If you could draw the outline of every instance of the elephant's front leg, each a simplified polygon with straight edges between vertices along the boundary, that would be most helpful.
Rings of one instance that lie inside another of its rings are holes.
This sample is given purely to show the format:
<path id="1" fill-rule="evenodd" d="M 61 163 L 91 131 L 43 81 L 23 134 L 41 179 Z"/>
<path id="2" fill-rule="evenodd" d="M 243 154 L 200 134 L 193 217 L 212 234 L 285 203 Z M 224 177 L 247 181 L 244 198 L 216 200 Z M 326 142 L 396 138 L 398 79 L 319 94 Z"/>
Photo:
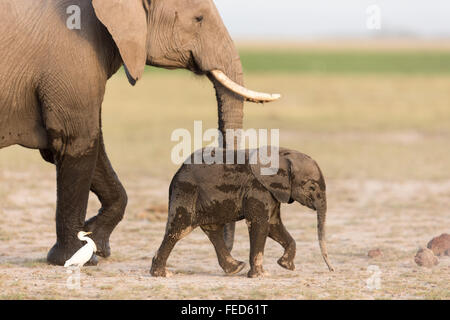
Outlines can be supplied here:
<path id="1" fill-rule="evenodd" d="M 280 219 L 279 223 L 274 224 L 270 224 L 269 237 L 279 243 L 285 250 L 283 256 L 277 261 L 280 266 L 291 271 L 295 270 L 294 260 L 296 253 L 296 245 L 295 241 L 286 229 Z"/>
<path id="2" fill-rule="evenodd" d="M 117 225 L 123 218 L 127 202 L 127 194 L 111 165 L 106 153 L 102 135 L 101 133 L 98 157 L 91 185 L 91 191 L 96 194 L 102 206 L 97 215 L 88 220 L 85 224 L 85 230 L 93 233 L 91 237 L 97 245 L 97 253 L 99 256 L 106 257 L 110 256 L 110 252 L 109 239 L 112 232 Z"/>
<path id="3" fill-rule="evenodd" d="M 270 220 L 269 237 L 279 243 L 285 250 L 283 256 L 277 261 L 280 266 L 289 270 L 295 270 L 294 260 L 296 253 L 296 245 L 295 241 L 286 229 L 281 219 L 280 212 L 280 203 L 277 204 L 272 211 L 270 216 Z"/>
<path id="4" fill-rule="evenodd" d="M 264 274 L 263 264 L 264 250 L 266 241 L 269 231 L 269 221 L 253 220 L 247 220 L 250 238 L 250 264 L 251 268 L 248 274 L 249 278 L 263 277 L 265 273 Z"/>
<path id="5" fill-rule="evenodd" d="M 57 169 L 57 194 L 56 225 L 57 241 L 48 254 L 47 259 L 51 264 L 62 265 L 84 244 L 77 238 L 77 233 L 83 229 L 85 220 L 89 192 L 96 163 L 98 152 L 98 136 L 90 138 L 84 138 L 71 137 L 64 135 L 57 131 L 51 131 L 51 143 L 53 147 L 53 152 Z"/>
<path id="6" fill-rule="evenodd" d="M 240 261 L 235 260 L 231 255 L 225 243 L 223 236 L 224 229 L 224 225 L 208 225 L 204 226 L 201 226 L 201 228 L 209 238 L 215 249 L 218 259 L 219 265 L 221 266 L 225 273 L 231 275 L 239 273 L 245 266 L 245 263 Z"/>

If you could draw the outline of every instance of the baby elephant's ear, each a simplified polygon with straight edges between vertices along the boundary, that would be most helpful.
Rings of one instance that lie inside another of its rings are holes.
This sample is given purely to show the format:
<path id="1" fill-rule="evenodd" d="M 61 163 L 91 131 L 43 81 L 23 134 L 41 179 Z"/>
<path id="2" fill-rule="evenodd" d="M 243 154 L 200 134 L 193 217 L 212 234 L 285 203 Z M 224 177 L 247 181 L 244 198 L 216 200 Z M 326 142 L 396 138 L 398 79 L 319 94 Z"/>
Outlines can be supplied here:
<path id="1" fill-rule="evenodd" d="M 257 164 L 252 164 L 250 165 L 252 173 L 259 182 L 279 201 L 282 203 L 288 203 L 291 198 L 291 163 L 289 159 L 285 156 L 284 152 L 280 152 L 279 163 L 279 167 L 278 171 L 274 170 L 273 174 L 267 175 L 269 170 L 263 170 L 269 167 L 261 164 L 259 160 Z"/>

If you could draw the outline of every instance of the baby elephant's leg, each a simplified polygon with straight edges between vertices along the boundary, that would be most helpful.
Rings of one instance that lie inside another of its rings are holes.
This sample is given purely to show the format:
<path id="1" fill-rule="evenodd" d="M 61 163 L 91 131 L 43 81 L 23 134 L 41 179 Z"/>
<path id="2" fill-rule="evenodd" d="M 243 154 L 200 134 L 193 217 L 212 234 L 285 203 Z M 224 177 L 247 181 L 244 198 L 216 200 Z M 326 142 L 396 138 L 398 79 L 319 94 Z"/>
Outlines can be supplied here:
<path id="1" fill-rule="evenodd" d="M 169 218 L 169 220 L 167 224 L 166 233 L 162 243 L 153 260 L 150 272 L 152 276 L 159 277 L 166 277 L 171 274 L 166 270 L 166 264 L 170 254 L 177 242 L 185 237 L 192 232 L 194 228 L 190 225 L 186 223 L 179 223 L 180 219 L 182 222 L 183 220 L 182 214 L 177 213 L 174 220 Z"/>
<path id="2" fill-rule="evenodd" d="M 266 241 L 269 231 L 269 221 L 247 221 L 250 237 L 250 263 L 251 269 L 248 274 L 249 278 L 263 277 L 264 275 L 263 263 L 264 249 Z"/>
<path id="3" fill-rule="evenodd" d="M 296 269 L 295 268 L 294 260 L 296 253 L 296 245 L 295 241 L 286 229 L 280 218 L 276 224 L 270 224 L 269 237 L 279 243 L 285 250 L 283 256 L 278 260 L 278 264 L 282 267 L 292 271 Z"/>
<path id="4" fill-rule="evenodd" d="M 205 233 L 208 237 L 212 243 L 215 249 L 218 259 L 219 265 L 221 266 L 225 273 L 231 275 L 239 273 L 245 266 L 245 262 L 238 261 L 233 258 L 230 253 L 226 246 L 223 235 L 224 225 L 205 225 L 200 227 Z"/>

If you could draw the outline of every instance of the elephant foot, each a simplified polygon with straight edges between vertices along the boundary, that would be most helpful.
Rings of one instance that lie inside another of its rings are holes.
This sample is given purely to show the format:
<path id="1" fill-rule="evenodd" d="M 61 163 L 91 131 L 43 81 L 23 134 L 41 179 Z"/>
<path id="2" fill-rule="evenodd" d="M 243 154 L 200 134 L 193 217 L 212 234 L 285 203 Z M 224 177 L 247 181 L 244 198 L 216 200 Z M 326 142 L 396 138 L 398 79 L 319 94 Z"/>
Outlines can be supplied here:
<path id="1" fill-rule="evenodd" d="M 226 268 L 224 268 L 224 272 L 228 275 L 233 275 L 237 274 L 242 271 L 245 267 L 246 265 L 245 263 L 237 260 L 235 264 L 230 266 Z"/>
<path id="2" fill-rule="evenodd" d="M 95 236 L 95 233 L 93 233 L 93 235 L 92 239 L 96 245 L 97 247 L 96 255 L 105 258 L 109 257 L 111 255 L 111 251 L 109 243 L 109 237 L 99 236 Z"/>
<path id="3" fill-rule="evenodd" d="M 280 266 L 288 270 L 293 271 L 295 270 L 295 265 L 292 261 L 282 257 L 277 262 Z"/>
<path id="4" fill-rule="evenodd" d="M 81 248 L 81 245 L 78 246 L 64 247 L 56 243 L 51 249 L 47 256 L 47 262 L 53 265 L 63 266 L 67 260 L 71 258 L 78 249 Z"/>
<path id="5" fill-rule="evenodd" d="M 253 268 L 247 273 L 248 278 L 263 278 L 263 277 L 268 275 L 264 270 L 262 267 L 255 267 L 257 268 Z"/>
<path id="6" fill-rule="evenodd" d="M 91 258 L 85 265 L 86 266 L 97 266 L 99 262 L 98 258 L 96 254 L 93 254 Z"/>
<path id="7" fill-rule="evenodd" d="M 150 274 L 154 277 L 162 277 L 169 278 L 173 276 L 173 273 L 168 270 L 166 269 L 168 268 L 154 268 L 153 265 L 150 271 Z"/>
<path id="8" fill-rule="evenodd" d="M 52 247 L 47 256 L 47 260 L 49 264 L 54 265 L 63 266 L 67 260 L 71 258 L 83 245 L 80 241 L 80 245 L 74 245 L 70 247 L 63 247 L 57 243 Z M 91 258 L 84 266 L 96 266 L 98 263 L 98 257 L 94 254 Z"/>
<path id="9" fill-rule="evenodd" d="M 173 273 L 166 269 L 161 269 L 163 270 L 151 270 L 150 272 L 153 277 L 160 277 L 169 278 L 173 276 Z"/>
<path id="10" fill-rule="evenodd" d="M 165 266 L 165 262 L 164 264 L 160 263 L 156 260 L 156 257 L 154 257 L 152 261 L 152 265 L 150 270 L 150 274 L 154 277 L 169 277 L 173 276 L 173 272 L 172 274 Z"/>
<path id="11" fill-rule="evenodd" d="M 97 248 L 96 255 L 105 258 L 109 257 L 111 255 L 111 251 L 109 242 L 109 238 L 111 233 L 104 230 L 96 225 L 96 220 L 91 219 L 85 223 L 85 227 L 84 228 L 86 232 L 93 232 L 89 236 L 95 243 Z"/>

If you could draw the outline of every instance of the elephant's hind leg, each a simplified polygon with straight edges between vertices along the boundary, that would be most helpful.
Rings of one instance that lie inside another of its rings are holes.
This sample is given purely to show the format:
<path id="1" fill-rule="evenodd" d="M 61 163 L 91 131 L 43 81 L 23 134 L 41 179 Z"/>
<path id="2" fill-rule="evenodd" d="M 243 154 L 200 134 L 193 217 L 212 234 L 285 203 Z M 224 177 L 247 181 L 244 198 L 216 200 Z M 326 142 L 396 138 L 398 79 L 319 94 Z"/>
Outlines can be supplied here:
<path id="1" fill-rule="evenodd" d="M 231 222 L 233 223 L 226 224 L 223 229 L 223 235 L 226 246 L 229 252 L 231 252 L 233 248 L 234 244 L 235 232 L 236 223 L 235 222 Z"/>
<path id="2" fill-rule="evenodd" d="M 98 249 L 97 253 L 99 256 L 106 257 L 110 256 L 110 252 L 109 239 L 112 232 L 117 225 L 123 218 L 127 203 L 127 194 L 111 165 L 106 153 L 102 135 L 100 137 L 99 153 L 90 190 L 96 194 L 102 206 L 97 215 L 85 222 L 85 230 L 93 233 L 92 238 L 96 244 Z"/>
<path id="3" fill-rule="evenodd" d="M 245 266 L 245 263 L 240 261 L 235 260 L 231 255 L 225 243 L 223 236 L 224 225 L 209 225 L 205 226 L 201 226 L 201 228 L 205 233 L 208 237 L 214 246 L 218 259 L 219 265 L 221 266 L 225 273 L 231 275 L 239 273 Z"/>
<path id="4" fill-rule="evenodd" d="M 192 232 L 194 228 L 191 224 L 180 222 L 181 221 L 186 221 L 190 218 L 190 214 L 187 211 L 181 210 L 171 218 L 171 210 L 169 210 L 169 219 L 167 223 L 166 232 L 162 243 L 160 247 L 152 260 L 152 264 L 150 272 L 152 276 L 157 277 L 166 277 L 170 275 L 169 271 L 166 268 L 166 264 L 171 252 L 175 246 L 177 242 L 185 237 Z"/>

